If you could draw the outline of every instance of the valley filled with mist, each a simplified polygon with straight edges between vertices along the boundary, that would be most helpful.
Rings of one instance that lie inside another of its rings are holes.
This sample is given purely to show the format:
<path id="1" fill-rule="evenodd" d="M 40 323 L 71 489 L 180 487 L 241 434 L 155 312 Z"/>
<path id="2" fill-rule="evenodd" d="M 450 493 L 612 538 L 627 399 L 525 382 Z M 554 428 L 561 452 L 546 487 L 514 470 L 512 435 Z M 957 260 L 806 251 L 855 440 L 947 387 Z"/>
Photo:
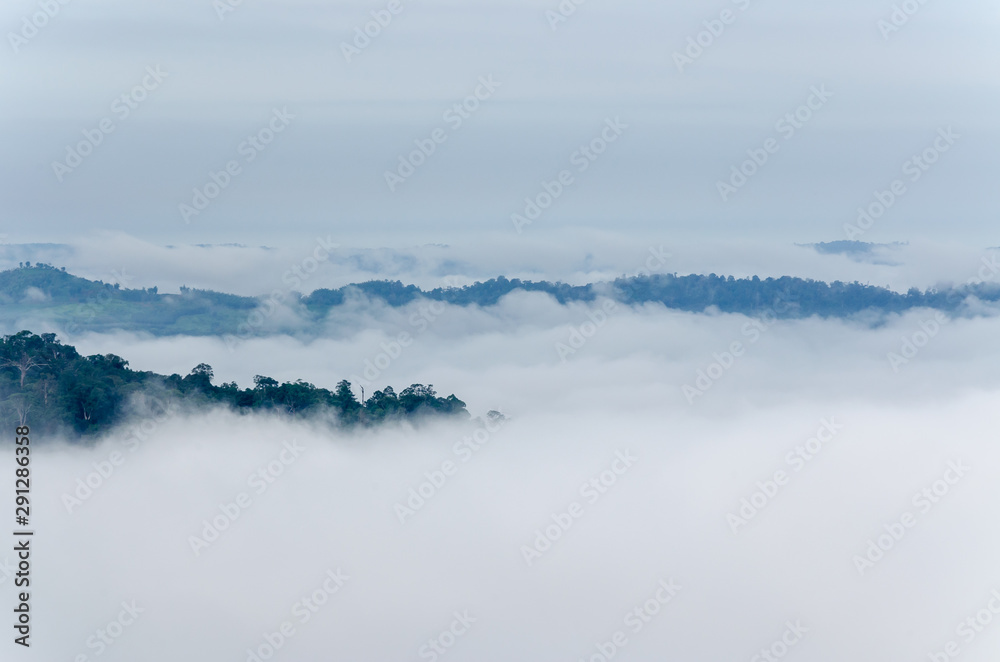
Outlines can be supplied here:
<path id="1" fill-rule="evenodd" d="M 630 659 L 747 659 L 783 640 L 791 660 L 919 658 L 955 639 L 954 628 L 988 604 L 1000 581 L 995 564 L 1000 535 L 992 521 L 1000 459 L 995 443 L 1000 357 L 980 352 L 1000 331 L 1000 319 L 990 313 L 950 317 L 927 307 L 888 316 L 874 326 L 863 320 L 673 310 L 657 304 L 607 306 L 608 299 L 560 302 L 548 292 L 512 291 L 488 306 L 439 303 L 432 321 L 419 314 L 427 299 L 392 305 L 365 298 L 332 313 L 338 333 L 313 339 L 271 333 L 228 344 L 223 337 L 87 332 L 72 338 L 80 354 L 126 356 L 133 370 L 184 374 L 203 361 L 211 362 L 214 382 L 250 383 L 254 373 L 325 385 L 349 377 L 359 396 L 392 383 L 432 383 L 461 397 L 474 419 L 406 421 L 349 429 L 273 412 L 168 408 L 128 411 L 127 422 L 89 438 L 83 446 L 71 437 L 40 440 L 34 461 L 46 487 L 34 517 L 48 539 L 38 554 L 48 582 L 37 589 L 39 630 L 60 627 L 61 637 L 39 641 L 38 653 L 55 660 L 102 652 L 102 659 L 172 660 L 196 646 L 201 659 L 335 658 L 504 660 L 609 659 L 609 651 Z M 991 660 L 995 632 L 984 627 L 962 644 L 963 660 Z M 122 611 L 121 603 L 143 610 L 111 644 L 95 634 Z M 90 618 L 70 617 L 86 602 Z"/>
<path id="2" fill-rule="evenodd" d="M 998 196 L 1000 13 L 995 0 L 710 1 L 587 0 L 146 0 L 10 0 L 0 11 L 0 447 L 0 662 L 996 662 L 1000 657 L 1000 200 Z"/>

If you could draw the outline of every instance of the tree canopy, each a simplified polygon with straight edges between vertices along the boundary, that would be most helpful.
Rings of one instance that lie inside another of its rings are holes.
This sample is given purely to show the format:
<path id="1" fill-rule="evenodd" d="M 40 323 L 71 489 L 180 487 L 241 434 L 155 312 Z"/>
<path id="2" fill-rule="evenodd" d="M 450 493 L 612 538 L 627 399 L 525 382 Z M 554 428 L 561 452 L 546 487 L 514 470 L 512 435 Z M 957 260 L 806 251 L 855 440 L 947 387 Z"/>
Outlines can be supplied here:
<path id="1" fill-rule="evenodd" d="M 363 403 L 357 399 L 349 381 L 341 380 L 332 392 L 301 380 L 283 383 L 269 377 L 256 375 L 253 387 L 242 389 L 234 382 L 213 386 L 214 371 L 207 363 L 198 364 L 184 377 L 131 370 L 127 360 L 113 354 L 81 356 L 73 346 L 62 344 L 53 333 L 37 335 L 26 330 L 0 339 L 0 421 L 9 426 L 27 424 L 40 431 L 61 431 L 83 436 L 102 431 L 123 420 L 130 395 L 146 392 L 201 408 L 220 406 L 242 412 L 265 411 L 294 416 L 333 412 L 339 424 L 344 426 L 371 425 L 386 421 L 439 415 L 469 418 L 465 404 L 455 396 L 438 397 L 431 385 L 413 384 L 397 395 L 391 386 L 377 391 Z"/>
<path id="2" fill-rule="evenodd" d="M 337 308 L 356 298 L 379 300 L 394 308 L 422 301 L 462 306 L 495 306 L 504 295 L 517 291 L 546 293 L 560 303 L 593 301 L 606 296 L 626 305 L 658 304 L 669 308 L 693 312 L 717 309 L 723 312 L 755 315 L 768 310 L 779 318 L 877 316 L 896 314 L 917 308 L 933 308 L 951 313 L 960 312 L 968 296 L 990 304 L 1000 302 L 1000 283 L 983 282 L 899 293 L 885 287 L 855 282 L 827 282 L 791 277 L 769 278 L 665 273 L 617 278 L 613 281 L 579 286 L 556 282 L 509 279 L 502 276 L 464 286 L 425 290 L 397 281 L 372 281 L 330 289 L 318 289 L 307 295 L 287 291 L 279 302 L 299 317 L 294 332 L 313 336 L 323 332 L 323 321 Z M 279 303 L 266 297 L 255 298 L 185 287 L 177 294 L 160 293 L 156 287 L 137 289 L 80 278 L 50 265 L 26 263 L 17 269 L 0 272 L 0 322 L 15 330 L 41 319 L 71 335 L 79 331 L 104 332 L 114 330 L 140 331 L 158 335 L 190 335 L 244 338 L 249 335 L 287 332 L 272 314 Z"/>

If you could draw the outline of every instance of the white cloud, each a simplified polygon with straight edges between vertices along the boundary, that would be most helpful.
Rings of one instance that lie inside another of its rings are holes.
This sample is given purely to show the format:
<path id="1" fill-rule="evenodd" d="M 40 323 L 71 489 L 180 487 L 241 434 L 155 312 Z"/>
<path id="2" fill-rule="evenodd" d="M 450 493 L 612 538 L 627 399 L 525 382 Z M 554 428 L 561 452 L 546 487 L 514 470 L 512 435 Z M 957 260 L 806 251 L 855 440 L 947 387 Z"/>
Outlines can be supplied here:
<path id="1" fill-rule="evenodd" d="M 113 655 L 150 660 L 242 658 L 287 620 L 296 628 L 280 656 L 309 660 L 319 654 L 376 659 L 412 657 L 464 610 L 478 620 L 447 655 L 463 660 L 587 659 L 619 629 L 628 635 L 627 655 L 635 659 L 748 658 L 780 637 L 789 619 L 809 629 L 790 655 L 801 660 L 919 658 L 955 639 L 955 625 L 984 605 L 1000 582 L 994 566 L 999 541 L 988 526 L 996 499 L 998 462 L 991 425 L 1000 364 L 976 350 L 997 332 L 995 318 L 951 322 L 897 375 L 884 355 L 920 327 L 920 311 L 874 330 L 842 322 L 785 321 L 768 329 L 694 407 L 685 402 L 679 387 L 742 333 L 745 317 L 620 310 L 567 364 L 560 364 L 552 347 L 586 311 L 524 295 L 509 297 L 495 310 L 447 309 L 385 373 L 388 382 L 430 381 L 467 399 L 476 414 L 497 406 L 514 417 L 470 461 L 462 462 L 453 447 L 464 433 L 453 425 L 387 429 L 351 436 L 297 423 L 220 414 L 170 419 L 158 427 L 71 516 L 59 499 L 108 455 L 125 430 L 91 448 L 47 447 L 35 459 L 50 486 L 38 491 L 39 529 L 50 531 L 37 568 L 47 576 L 34 598 L 40 621 L 60 622 L 59 636 L 37 637 L 44 655 L 68 658 L 84 648 L 86 637 L 117 613 L 120 601 L 133 599 L 148 612 L 116 642 Z M 329 385 L 398 330 L 398 310 L 359 314 L 355 334 L 306 344 L 285 338 L 251 341 L 233 357 L 215 340 L 91 336 L 80 344 L 83 351 L 117 351 L 137 367 L 162 370 L 209 361 L 221 380 L 257 372 Z M 633 634 L 623 617 L 652 596 L 660 580 L 673 579 L 683 588 L 643 631 Z M 791 477 L 736 536 L 726 518 L 780 469 Z M 293 606 L 338 568 L 351 578 L 307 624 L 293 618 Z M 852 560 L 908 510 L 917 522 L 862 576 Z M 188 541 L 244 491 L 254 502 L 197 557 Z M 521 548 L 576 501 L 583 514 L 529 567 Z M 393 507 L 450 459 L 458 468 L 403 525 Z M 912 498 L 937 480 L 955 459 L 972 469 L 926 514 Z M 293 437 L 306 450 L 258 495 L 248 476 L 272 462 Z M 786 458 L 831 418 L 842 428 L 800 472 Z M 609 467 L 620 449 L 638 458 L 594 503 L 579 490 Z M 987 660 L 997 633 L 989 630 L 963 649 L 967 660 Z"/>

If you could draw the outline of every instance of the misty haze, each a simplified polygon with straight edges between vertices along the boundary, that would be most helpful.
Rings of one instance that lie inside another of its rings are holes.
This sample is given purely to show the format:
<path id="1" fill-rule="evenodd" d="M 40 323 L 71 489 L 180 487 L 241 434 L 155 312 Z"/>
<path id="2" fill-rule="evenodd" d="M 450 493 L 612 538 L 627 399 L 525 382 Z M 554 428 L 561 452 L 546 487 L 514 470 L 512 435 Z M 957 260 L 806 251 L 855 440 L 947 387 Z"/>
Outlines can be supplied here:
<path id="1" fill-rule="evenodd" d="M 998 10 L 987 1 L 769 4 L 752 0 L 683 3 L 492 0 L 468 6 L 436 1 L 182 0 L 128 8 L 118 3 L 18 0 L 1 10 L 6 43 L 0 114 L 7 140 L 0 156 L 0 537 L 0 598 L 6 618 L 0 660 L 264 662 L 331 660 L 498 661 L 994 662 L 1000 652 L 1000 448 L 996 443 L 1000 389 L 1000 242 L 996 230 Z"/>

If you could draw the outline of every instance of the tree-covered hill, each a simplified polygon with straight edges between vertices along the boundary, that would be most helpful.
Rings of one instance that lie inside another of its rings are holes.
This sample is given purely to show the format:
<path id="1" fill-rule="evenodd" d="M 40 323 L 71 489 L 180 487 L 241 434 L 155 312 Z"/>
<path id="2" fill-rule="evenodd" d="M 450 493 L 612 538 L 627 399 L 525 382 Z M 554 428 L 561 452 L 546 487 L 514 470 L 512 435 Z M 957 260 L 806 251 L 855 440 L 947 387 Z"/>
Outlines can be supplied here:
<path id="1" fill-rule="evenodd" d="M 544 281 L 536 282 L 500 277 L 462 287 L 423 289 L 396 281 L 372 281 L 330 289 L 318 289 L 305 296 L 291 291 L 280 301 L 297 313 L 307 331 L 354 297 L 368 297 L 398 308 L 418 300 L 439 301 L 461 306 L 494 306 L 504 296 L 516 291 L 547 293 L 560 303 L 592 301 L 599 296 L 610 297 L 626 305 L 658 304 L 674 309 L 700 313 L 712 307 L 723 312 L 756 315 L 766 311 L 779 318 L 848 317 L 862 314 L 880 316 L 926 307 L 955 313 L 970 295 L 990 304 L 1000 301 L 1000 286 L 992 282 L 922 291 L 913 289 L 904 294 L 885 288 L 854 282 L 827 282 L 790 277 L 737 279 L 731 276 L 656 274 L 579 286 Z M 0 273 L 0 322 L 12 330 L 44 322 L 71 335 L 81 331 L 127 330 L 162 335 L 206 335 L 246 337 L 256 310 L 273 311 L 274 301 L 183 287 L 178 295 L 158 293 L 157 288 L 131 289 L 80 278 L 47 264 L 26 265 Z"/>
<path id="2" fill-rule="evenodd" d="M 432 386 L 415 384 L 396 394 L 390 386 L 361 402 L 355 397 L 350 382 L 343 380 L 331 391 L 300 380 L 292 383 L 280 383 L 269 377 L 256 375 L 253 388 L 240 389 L 236 383 L 212 385 L 213 370 L 208 364 L 199 364 L 185 377 L 175 374 L 169 376 L 131 370 L 126 360 L 113 354 L 81 356 L 73 346 L 61 344 L 54 334 L 35 335 L 28 330 L 0 339 L 0 422 L 8 428 L 26 423 L 39 432 L 66 432 L 83 436 L 102 431 L 123 420 L 130 396 L 143 393 L 178 404 L 186 404 L 194 408 L 225 406 L 240 412 L 267 411 L 294 416 L 334 413 L 340 426 L 371 425 L 386 421 L 434 416 L 470 417 L 464 403 L 453 395 L 443 398 L 437 396 Z"/>
<path id="3" fill-rule="evenodd" d="M 779 318 L 828 317 L 844 317 L 866 312 L 885 314 L 925 307 L 955 312 L 970 295 L 986 302 L 1000 302 L 1000 284 L 988 283 L 922 291 L 914 288 L 904 295 L 886 288 L 853 282 L 826 282 L 793 277 L 736 279 L 732 276 L 713 275 L 658 274 L 618 278 L 612 282 L 575 286 L 559 283 L 525 281 L 500 277 L 466 286 L 425 290 L 396 281 L 374 281 L 335 289 L 318 289 L 299 301 L 317 316 L 326 314 L 343 303 L 354 292 L 380 299 L 393 306 L 401 306 L 421 298 L 457 305 L 494 306 L 501 297 L 515 291 L 541 292 L 549 294 L 560 303 L 593 301 L 599 296 L 607 296 L 627 305 L 658 303 L 668 308 L 700 313 L 711 307 L 724 312 L 753 315 L 767 309 Z"/>
<path id="4" fill-rule="evenodd" d="M 0 272 L 0 320 L 9 324 L 28 319 L 46 319 L 71 335 L 81 331 L 104 331 L 119 330 L 144 331 L 158 335 L 220 335 L 232 332 L 259 304 L 258 299 L 184 287 L 179 294 L 160 294 L 156 287 L 144 289 L 125 289 L 118 285 L 83 279 L 49 265 L 28 263 L 16 269 Z"/>

